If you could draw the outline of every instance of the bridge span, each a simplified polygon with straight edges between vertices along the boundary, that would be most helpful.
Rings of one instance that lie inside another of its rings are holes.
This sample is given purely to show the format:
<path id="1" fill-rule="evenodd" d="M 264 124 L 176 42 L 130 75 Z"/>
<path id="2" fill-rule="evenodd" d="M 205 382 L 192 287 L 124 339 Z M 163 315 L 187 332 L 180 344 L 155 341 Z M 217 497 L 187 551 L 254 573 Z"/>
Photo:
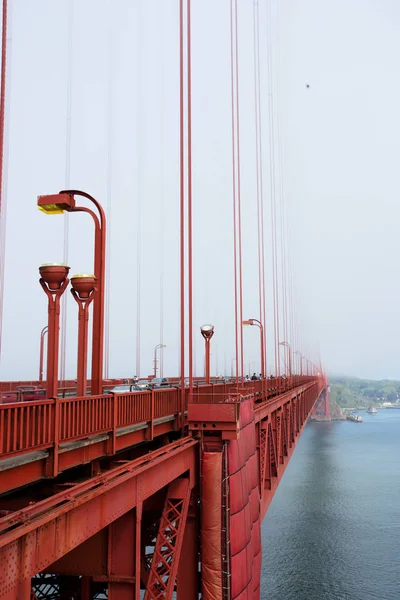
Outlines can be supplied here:
<path id="1" fill-rule="evenodd" d="M 0 405 L 0 515 L 0 598 L 10 600 L 34 598 L 93 598 L 102 593 L 118 599 L 138 598 L 144 589 L 146 598 L 171 598 L 175 589 L 179 599 L 204 598 L 254 598 L 259 596 L 261 557 L 260 525 L 307 420 L 326 383 L 322 376 L 295 376 L 290 380 L 272 379 L 231 384 L 224 383 L 200 387 L 191 398 L 185 389 L 187 399 L 184 416 L 179 411 L 179 390 L 175 388 L 120 394 L 66 398 Z M 187 435 L 180 437 L 182 417 Z"/>

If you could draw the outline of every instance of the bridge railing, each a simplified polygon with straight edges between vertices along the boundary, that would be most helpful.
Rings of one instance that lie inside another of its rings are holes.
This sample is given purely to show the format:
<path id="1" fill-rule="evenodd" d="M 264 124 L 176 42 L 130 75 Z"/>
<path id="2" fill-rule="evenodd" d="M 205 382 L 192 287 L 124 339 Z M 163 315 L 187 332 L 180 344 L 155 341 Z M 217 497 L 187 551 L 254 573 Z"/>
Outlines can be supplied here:
<path id="1" fill-rule="evenodd" d="M 117 412 L 116 427 L 125 427 L 137 423 L 151 420 L 152 413 L 151 398 L 151 393 L 147 391 L 148 392 L 142 392 L 108 395 L 117 405 Z"/>
<path id="2" fill-rule="evenodd" d="M 77 440 L 90 435 L 96 435 L 107 432 L 113 428 L 113 409 L 112 396 L 106 395 L 79 397 L 68 398 L 57 400 L 56 404 L 59 408 L 58 441 L 60 443 Z"/>
<path id="3" fill-rule="evenodd" d="M 20 453 L 29 450 L 38 450 L 42 448 L 47 447 L 53 443 L 55 430 L 55 404 L 54 400 L 46 400 L 44 401 L 39 401 L 16 403 L 0 405 L 0 454 L 8 456 Z"/>
<path id="4" fill-rule="evenodd" d="M 20 454 L 54 446 L 58 447 L 60 443 L 71 442 L 106 433 L 112 433 L 114 440 L 118 429 L 132 425 L 145 422 L 153 429 L 155 419 L 178 414 L 181 409 L 181 388 L 162 388 L 143 392 L 115 393 L 92 396 L 61 398 L 36 401 L 0 404 L 0 456 L 5 458 Z M 191 401 L 195 403 L 219 403 L 240 400 L 242 396 L 254 395 L 255 401 L 263 401 L 287 390 L 313 380 L 311 376 L 301 376 L 284 379 L 280 378 L 238 382 L 225 382 L 194 386 Z M 189 389 L 185 388 L 186 407 L 189 399 Z"/>

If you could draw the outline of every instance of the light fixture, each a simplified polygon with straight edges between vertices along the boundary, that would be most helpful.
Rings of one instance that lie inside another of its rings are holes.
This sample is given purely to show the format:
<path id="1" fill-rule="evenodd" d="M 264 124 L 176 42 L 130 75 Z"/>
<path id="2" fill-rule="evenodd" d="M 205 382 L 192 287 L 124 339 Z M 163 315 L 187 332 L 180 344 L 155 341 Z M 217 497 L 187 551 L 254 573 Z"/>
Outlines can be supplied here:
<path id="1" fill-rule="evenodd" d="M 206 324 L 201 326 L 201 332 L 202 336 L 206 339 L 210 339 L 213 335 L 214 333 L 214 325 L 210 324 Z"/>
<path id="2" fill-rule="evenodd" d="M 42 212 L 46 214 L 52 215 L 57 214 L 62 214 L 66 211 L 69 211 L 75 208 L 75 200 L 72 194 L 60 193 L 62 194 L 58 194 L 46 195 L 38 196 L 37 203 L 38 209 Z"/>

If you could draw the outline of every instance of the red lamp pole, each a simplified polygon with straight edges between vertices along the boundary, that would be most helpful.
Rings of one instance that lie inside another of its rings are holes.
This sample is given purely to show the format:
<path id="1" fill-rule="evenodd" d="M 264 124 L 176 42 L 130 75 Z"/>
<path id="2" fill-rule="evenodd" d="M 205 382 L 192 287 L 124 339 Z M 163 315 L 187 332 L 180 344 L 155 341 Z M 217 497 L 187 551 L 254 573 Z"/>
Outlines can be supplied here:
<path id="1" fill-rule="evenodd" d="M 265 375 L 265 356 L 264 341 L 264 337 L 263 326 L 260 320 L 256 319 L 249 319 L 244 321 L 241 323 L 245 326 L 251 325 L 252 326 L 254 325 L 260 328 L 260 350 L 261 370 L 261 376 L 264 381 Z"/>
<path id="2" fill-rule="evenodd" d="M 48 326 L 45 326 L 42 330 L 40 336 L 40 349 L 39 370 L 39 381 L 43 381 L 43 371 L 44 351 L 44 342 L 45 336 L 48 332 Z"/>
<path id="3" fill-rule="evenodd" d="M 92 196 L 84 192 L 76 190 L 66 190 L 53 195 L 38 196 L 38 208 L 47 214 L 59 214 L 65 212 L 84 212 L 89 214 L 93 219 L 95 227 L 94 254 L 94 275 L 96 279 L 96 287 L 98 291 L 95 296 L 93 304 L 92 362 L 91 387 L 92 394 L 101 394 L 103 377 L 104 325 L 104 305 L 106 238 L 106 219 L 104 211 L 99 202 Z M 92 202 L 98 211 L 98 215 L 88 208 L 76 205 L 75 196 L 80 196 Z"/>
<path id="4" fill-rule="evenodd" d="M 210 341 L 214 334 L 214 325 L 203 325 L 201 328 L 201 333 L 205 341 L 205 377 L 206 383 L 210 383 Z"/>
<path id="5" fill-rule="evenodd" d="M 59 342 L 60 299 L 68 285 L 69 281 L 67 277 L 69 271 L 69 267 L 64 265 L 50 264 L 52 265 L 42 265 L 39 270 L 41 277 L 39 281 L 48 298 L 48 336 L 47 359 L 47 369 L 46 373 L 47 379 L 47 398 L 56 398 L 58 394 L 58 364 Z"/>
<path id="6" fill-rule="evenodd" d="M 97 290 L 95 287 L 96 278 L 92 275 L 76 275 L 71 278 L 71 293 L 77 303 L 79 308 L 78 317 L 78 347 L 77 370 L 77 396 L 85 396 L 87 385 L 87 357 L 88 335 L 89 306 L 96 294 Z"/>

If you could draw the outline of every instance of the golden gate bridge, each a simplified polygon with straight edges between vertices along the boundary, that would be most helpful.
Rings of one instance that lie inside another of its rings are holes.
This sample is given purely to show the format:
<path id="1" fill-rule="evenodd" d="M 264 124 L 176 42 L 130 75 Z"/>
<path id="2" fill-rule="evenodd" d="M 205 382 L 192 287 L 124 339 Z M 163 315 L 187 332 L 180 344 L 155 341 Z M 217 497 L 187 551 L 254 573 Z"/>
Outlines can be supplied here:
<path id="1" fill-rule="evenodd" d="M 275 197 L 273 160 L 269 204 L 270 246 L 267 251 L 266 196 L 263 180 L 263 126 L 259 3 L 253 3 L 253 39 L 255 152 L 258 314 L 253 319 L 244 314 L 244 233 L 241 167 L 239 0 L 229 1 L 231 150 L 233 247 L 232 251 L 235 352 L 233 377 L 212 376 L 210 361 L 212 338 L 219 333 L 212 323 L 199 328 L 204 341 L 204 375 L 199 376 L 194 365 L 194 336 L 200 325 L 193 319 L 194 290 L 192 108 L 192 1 L 182 0 L 177 3 L 179 55 L 179 194 L 179 281 L 168 283 L 179 288 L 180 326 L 180 373 L 160 386 L 130 377 L 110 378 L 108 371 L 108 326 L 109 312 L 107 211 L 102 202 L 86 191 L 67 189 L 38 195 L 37 207 L 50 217 L 47 227 L 52 228 L 52 215 L 67 213 L 71 218 L 65 232 L 81 212 L 89 216 L 94 226 L 93 273 L 72 275 L 67 264 L 48 263 L 39 267 L 39 282 L 47 299 L 48 323 L 41 333 L 41 358 L 38 380 L 26 380 L 21 363 L 21 380 L 0 382 L 0 598 L 6 600 L 89 599 L 109 596 L 117 600 L 163 598 L 241 600 L 260 597 L 261 523 L 309 416 L 329 418 L 328 385 L 320 362 L 313 364 L 302 351 L 285 210 Z M 3 316 L 6 217 L 4 208 L 5 134 L 7 107 L 7 0 L 3 0 L 1 97 L 0 110 L 1 287 L 1 320 Z M 77 305 L 78 339 L 76 378 L 65 378 L 66 299 L 68 287 Z M 245 377 L 244 329 L 247 325 L 259 328 L 260 373 L 251 380 Z M 270 136 L 274 128 L 274 105 L 269 102 Z M 157 375 L 157 349 L 165 346 L 161 342 L 155 349 L 154 368 Z M 267 63 L 268 79 L 272 86 L 271 65 Z M 44 354 L 44 337 L 47 332 L 47 350 Z"/>

